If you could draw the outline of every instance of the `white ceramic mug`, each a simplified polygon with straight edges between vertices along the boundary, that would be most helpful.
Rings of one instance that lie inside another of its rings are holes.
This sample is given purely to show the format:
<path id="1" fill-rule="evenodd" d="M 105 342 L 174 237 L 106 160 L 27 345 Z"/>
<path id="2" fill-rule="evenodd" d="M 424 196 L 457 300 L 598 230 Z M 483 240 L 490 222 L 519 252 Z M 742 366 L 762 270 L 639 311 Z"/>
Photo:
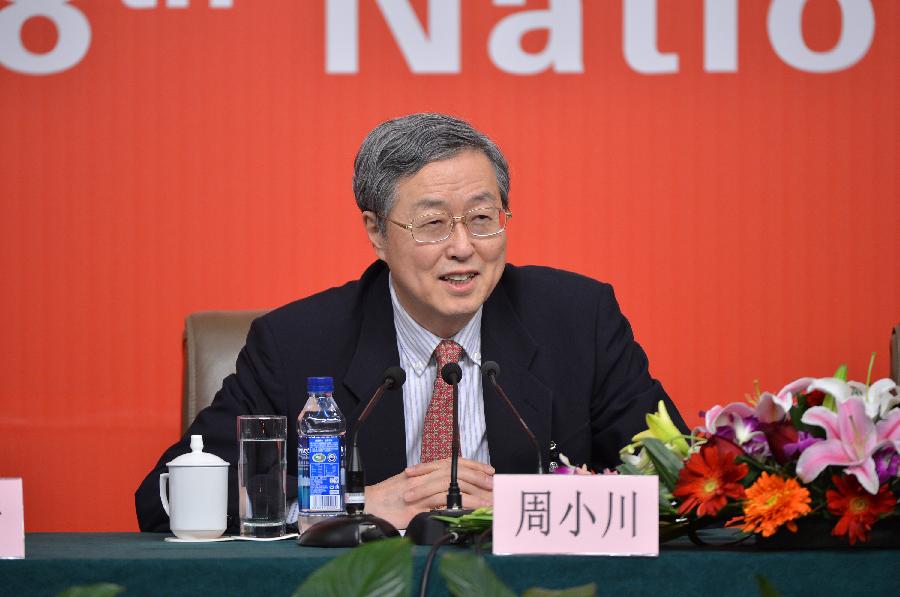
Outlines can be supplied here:
<path id="1" fill-rule="evenodd" d="M 227 527 L 228 463 L 214 455 L 202 451 L 202 436 L 196 435 L 191 438 L 191 453 L 180 456 L 167 464 L 169 472 L 160 475 L 160 498 L 164 509 L 170 518 L 170 529 L 179 539 L 213 539 L 221 536 Z"/>

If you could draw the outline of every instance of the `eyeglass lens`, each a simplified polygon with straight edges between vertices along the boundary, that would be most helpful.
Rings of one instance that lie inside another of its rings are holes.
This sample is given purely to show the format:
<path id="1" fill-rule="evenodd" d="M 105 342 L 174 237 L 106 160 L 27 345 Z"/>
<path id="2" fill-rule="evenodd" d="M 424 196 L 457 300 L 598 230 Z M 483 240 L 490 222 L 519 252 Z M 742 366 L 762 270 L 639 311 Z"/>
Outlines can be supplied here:
<path id="1" fill-rule="evenodd" d="M 497 234 L 505 229 L 507 217 L 505 212 L 499 208 L 485 208 L 470 211 L 463 215 L 461 220 L 467 228 L 469 233 L 474 236 L 489 236 Z M 454 218 L 449 213 L 438 212 L 417 217 L 412 223 L 412 232 L 414 239 L 423 242 L 433 242 L 445 239 L 450 236 Z"/>

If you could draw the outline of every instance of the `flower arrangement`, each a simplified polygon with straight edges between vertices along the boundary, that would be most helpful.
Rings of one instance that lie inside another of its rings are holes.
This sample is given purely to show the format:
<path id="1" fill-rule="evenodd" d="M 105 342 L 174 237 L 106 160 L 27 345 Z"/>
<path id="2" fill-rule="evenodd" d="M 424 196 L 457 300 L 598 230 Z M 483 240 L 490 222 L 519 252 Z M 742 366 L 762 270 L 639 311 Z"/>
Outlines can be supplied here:
<path id="1" fill-rule="evenodd" d="M 770 537 L 780 532 L 796 532 L 798 520 L 810 516 L 833 522 L 831 534 L 853 544 L 866 542 L 873 527 L 884 519 L 900 515 L 900 476 L 900 397 L 895 383 L 888 378 L 865 384 L 848 380 L 844 365 L 830 378 L 801 378 L 785 386 L 776 394 L 758 391 L 746 401 L 714 406 L 704 413 L 705 423 L 686 436 L 673 424 L 661 401 L 657 412 L 647 416 L 648 429 L 632 438 L 632 443 L 622 449 L 623 464 L 617 469 L 624 474 L 659 474 L 660 480 L 661 537 L 679 535 L 687 528 L 720 519 L 746 533 Z"/>

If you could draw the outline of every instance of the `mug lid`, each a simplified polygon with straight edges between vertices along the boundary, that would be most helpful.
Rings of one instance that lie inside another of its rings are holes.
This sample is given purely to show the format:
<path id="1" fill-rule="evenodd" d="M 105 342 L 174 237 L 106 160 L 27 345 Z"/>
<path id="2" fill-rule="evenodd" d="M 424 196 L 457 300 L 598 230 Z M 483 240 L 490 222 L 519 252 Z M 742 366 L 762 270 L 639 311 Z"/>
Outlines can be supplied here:
<path id="1" fill-rule="evenodd" d="M 167 463 L 167 467 L 180 466 L 227 466 L 230 464 L 214 454 L 203 452 L 203 442 L 202 435 L 192 435 L 190 446 L 192 451 L 177 457 L 171 461 Z"/>

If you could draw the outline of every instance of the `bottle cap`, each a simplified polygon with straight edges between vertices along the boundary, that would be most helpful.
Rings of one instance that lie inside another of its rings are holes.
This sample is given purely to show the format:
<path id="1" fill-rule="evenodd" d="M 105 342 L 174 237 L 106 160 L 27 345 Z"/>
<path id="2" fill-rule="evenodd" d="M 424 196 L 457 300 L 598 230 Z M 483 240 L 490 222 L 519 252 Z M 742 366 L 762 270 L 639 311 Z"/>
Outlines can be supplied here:
<path id="1" fill-rule="evenodd" d="M 308 377 L 307 384 L 308 392 L 319 393 L 326 393 L 333 392 L 334 385 L 332 377 Z"/>

